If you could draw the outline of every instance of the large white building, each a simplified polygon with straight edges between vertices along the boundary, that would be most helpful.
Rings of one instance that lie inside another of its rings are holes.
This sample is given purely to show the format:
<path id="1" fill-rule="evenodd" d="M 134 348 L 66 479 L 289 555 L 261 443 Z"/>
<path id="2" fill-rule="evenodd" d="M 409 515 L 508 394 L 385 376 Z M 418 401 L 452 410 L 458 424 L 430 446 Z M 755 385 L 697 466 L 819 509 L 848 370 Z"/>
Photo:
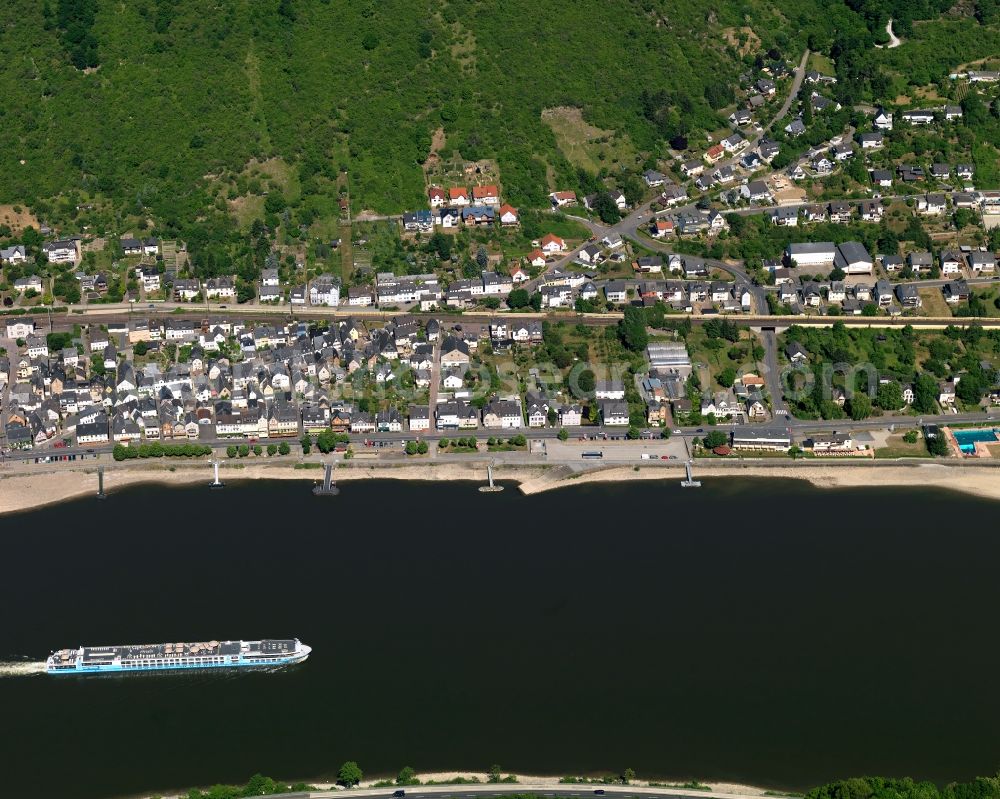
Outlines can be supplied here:
<path id="1" fill-rule="evenodd" d="M 872 257 L 861 242 L 849 241 L 838 245 L 836 257 L 833 265 L 848 274 L 873 274 L 873 261 Z"/>
<path id="2" fill-rule="evenodd" d="M 77 246 L 77 241 L 73 239 L 67 240 L 58 240 L 45 243 L 42 249 L 47 258 L 50 263 L 70 263 L 75 265 L 79 260 L 79 250 Z"/>
<path id="3" fill-rule="evenodd" d="M 309 293 L 310 299 L 310 304 L 314 306 L 327 306 L 334 307 L 338 305 L 340 300 L 340 284 L 333 276 L 323 275 L 314 279 L 310 285 Z"/>
<path id="4" fill-rule="evenodd" d="M 803 242 L 799 243 L 790 243 L 786 249 L 786 257 L 789 262 L 794 261 L 797 266 L 806 267 L 832 264 L 835 260 L 837 249 L 833 242 Z"/>

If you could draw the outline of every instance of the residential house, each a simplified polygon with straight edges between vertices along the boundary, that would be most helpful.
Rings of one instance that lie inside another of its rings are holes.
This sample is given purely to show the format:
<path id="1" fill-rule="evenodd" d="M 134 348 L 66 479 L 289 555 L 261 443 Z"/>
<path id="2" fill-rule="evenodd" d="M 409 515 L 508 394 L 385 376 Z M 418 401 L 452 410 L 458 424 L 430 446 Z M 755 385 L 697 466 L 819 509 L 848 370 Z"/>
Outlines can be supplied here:
<path id="1" fill-rule="evenodd" d="M 551 233 L 545 235 L 542 239 L 540 245 L 541 250 L 545 253 L 557 253 L 567 250 L 566 242 L 561 238 Z"/>
<path id="2" fill-rule="evenodd" d="M 797 137 L 805 133 L 806 129 L 804 124 L 801 118 L 796 118 L 784 127 L 785 132 L 792 137 Z"/>
<path id="3" fill-rule="evenodd" d="M 660 218 L 652 220 L 650 227 L 650 235 L 655 238 L 663 238 L 673 233 L 675 226 L 673 220 L 669 219 Z"/>
<path id="4" fill-rule="evenodd" d="M 950 304 L 956 304 L 963 301 L 967 301 L 969 297 L 969 288 L 965 280 L 959 279 L 950 281 L 943 286 L 942 291 L 945 301 Z"/>
<path id="5" fill-rule="evenodd" d="M 914 109 L 902 112 L 901 116 L 904 121 L 911 125 L 926 125 L 930 124 L 934 121 L 935 113 L 932 109 Z"/>
<path id="6" fill-rule="evenodd" d="M 276 295 L 280 281 L 279 280 L 279 271 L 276 269 L 264 269 L 262 272 L 262 276 L 260 286 L 270 289 L 273 289 Z"/>
<path id="7" fill-rule="evenodd" d="M 529 265 L 537 268 L 544 267 L 546 263 L 546 258 L 545 253 L 543 253 L 541 249 L 534 249 L 525 257 Z"/>
<path id="8" fill-rule="evenodd" d="M 497 185 L 488 185 L 474 186 L 472 195 L 474 204 L 496 207 L 500 206 L 499 191 Z"/>
<path id="9" fill-rule="evenodd" d="M 19 319 L 15 318 L 11 318 L 7 320 L 7 338 L 13 339 L 26 338 L 35 332 L 35 320 L 28 317 L 23 317 Z"/>
<path id="10" fill-rule="evenodd" d="M 663 267 L 663 259 L 659 256 L 640 256 L 632 264 L 633 269 L 638 273 L 648 274 L 653 273 L 662 273 Z"/>
<path id="11" fill-rule="evenodd" d="M 963 257 L 960 253 L 953 250 L 945 250 L 940 253 L 941 275 L 956 275 L 961 273 L 961 267 L 964 261 Z"/>
<path id="12" fill-rule="evenodd" d="M 75 265 L 79 262 L 80 256 L 77 239 L 68 239 L 66 240 L 57 240 L 45 243 L 42 248 L 42 252 L 50 263 L 69 263 Z"/>
<path id="13" fill-rule="evenodd" d="M 901 306 L 905 309 L 919 309 L 922 305 L 922 301 L 917 287 L 911 284 L 901 284 L 896 287 L 896 296 Z"/>
<path id="14" fill-rule="evenodd" d="M 402 222 L 404 230 L 411 232 L 425 232 L 433 230 L 434 223 L 434 219 L 431 211 L 423 209 L 417 211 L 407 212 L 402 215 Z"/>
<path id="15" fill-rule="evenodd" d="M 549 195 L 551 203 L 555 207 L 563 207 L 569 205 L 575 205 L 577 202 L 577 198 L 575 192 L 569 191 L 558 191 L 552 193 Z"/>
<path id="16" fill-rule="evenodd" d="M 444 229 L 453 229 L 459 227 L 462 218 L 460 209 L 453 207 L 439 207 L 437 210 L 437 224 Z"/>
<path id="17" fill-rule="evenodd" d="M 512 399 L 495 399 L 483 408 L 483 427 L 493 429 L 516 429 L 523 427 L 523 419 L 520 402 Z"/>
<path id="18" fill-rule="evenodd" d="M 783 226 L 790 227 L 798 225 L 799 214 L 797 208 L 783 207 L 779 207 L 772 210 L 769 215 L 772 223 L 778 226 Z"/>
<path id="19" fill-rule="evenodd" d="M 666 182 L 666 176 L 660 172 L 652 169 L 648 169 L 643 174 L 643 178 L 647 186 L 653 188 L 661 186 Z"/>
<path id="20" fill-rule="evenodd" d="M 20 294 L 30 291 L 41 293 L 43 288 L 43 281 L 38 275 L 33 275 L 26 277 L 18 278 L 13 281 L 13 289 Z"/>
<path id="21" fill-rule="evenodd" d="M 976 274 L 994 274 L 996 267 L 996 255 L 992 252 L 976 250 L 969 253 L 968 258 L 969 268 Z"/>
<path id="22" fill-rule="evenodd" d="M 943 163 L 933 163 L 930 168 L 930 173 L 931 177 L 937 180 L 944 180 L 950 178 L 951 169 L 950 165 Z"/>
<path id="23" fill-rule="evenodd" d="M 424 432 L 430 430 L 430 416 L 429 407 L 425 405 L 410 405 L 408 411 L 408 427 L 411 432 Z"/>
<path id="24" fill-rule="evenodd" d="M 617 401 L 605 401 L 599 403 L 599 407 L 602 421 L 605 426 L 629 426 L 629 408 L 627 402 Z"/>
<path id="25" fill-rule="evenodd" d="M 204 286 L 205 296 L 208 299 L 234 299 L 236 296 L 236 285 L 234 277 L 222 277 L 206 279 Z"/>
<path id="26" fill-rule="evenodd" d="M 879 168 L 870 170 L 871 179 L 873 184 L 881 188 L 891 188 L 893 182 L 892 173 L 886 169 Z"/>
<path id="27" fill-rule="evenodd" d="M 849 224 L 853 216 L 853 208 L 848 202 L 830 202 L 828 207 L 829 215 L 829 220 L 834 223 L 841 224 Z"/>
<path id="28" fill-rule="evenodd" d="M 438 208 L 444 206 L 447 200 L 447 196 L 445 192 L 441 187 L 435 186 L 431 186 L 428 190 L 428 197 L 430 208 Z"/>
<path id="29" fill-rule="evenodd" d="M 519 215 L 517 209 L 507 203 L 499 208 L 499 216 L 501 227 L 513 227 L 519 225 Z"/>
<path id="30" fill-rule="evenodd" d="M 681 171 L 685 177 L 695 177 L 701 174 L 705 168 L 703 161 L 699 159 L 693 159 L 683 163 L 681 167 Z"/>
<path id="31" fill-rule="evenodd" d="M 311 282 L 309 289 L 310 305 L 317 306 L 321 306 L 336 307 L 340 301 L 340 279 L 332 275 L 320 275 Z"/>
<path id="32" fill-rule="evenodd" d="M 186 301 L 190 301 L 199 297 L 201 292 L 201 287 L 199 279 L 175 279 L 173 286 L 174 294 L 175 298 Z"/>
<path id="33" fill-rule="evenodd" d="M 873 122 L 875 128 L 881 131 L 891 131 L 893 127 L 893 116 L 891 112 L 886 112 L 883 108 L 879 108 L 876 113 Z"/>
<path id="34" fill-rule="evenodd" d="M 881 149 L 884 145 L 884 135 L 880 130 L 875 132 L 865 133 L 861 134 L 858 138 L 862 150 Z"/>
<path id="35" fill-rule="evenodd" d="M 15 265 L 24 264 L 27 260 L 27 253 L 25 245 L 15 245 L 11 247 L 0 249 L 0 262 L 6 264 Z"/>

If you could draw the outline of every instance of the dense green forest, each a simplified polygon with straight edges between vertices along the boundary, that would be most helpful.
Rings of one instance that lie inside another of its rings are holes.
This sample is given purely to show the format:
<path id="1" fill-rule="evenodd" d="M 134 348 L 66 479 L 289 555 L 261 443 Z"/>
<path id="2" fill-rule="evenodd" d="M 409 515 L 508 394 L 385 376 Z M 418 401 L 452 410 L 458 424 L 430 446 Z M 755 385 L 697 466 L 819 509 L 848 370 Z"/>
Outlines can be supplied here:
<path id="1" fill-rule="evenodd" d="M 899 779 L 876 777 L 853 778 L 835 782 L 809 791 L 806 795 L 806 799 L 998 799 L 1000 795 L 1000 776 L 978 777 L 967 783 L 953 783 L 941 788 L 930 782 L 917 782 L 908 778 Z"/>
<path id="2" fill-rule="evenodd" d="M 160 235 L 185 239 L 201 264 L 226 258 L 234 240 L 256 219 L 292 230 L 338 214 L 337 200 L 349 189 L 352 209 L 396 212 L 425 203 L 423 170 L 437 130 L 442 154 L 497 161 L 505 199 L 518 206 L 543 206 L 551 184 L 580 188 L 589 179 L 568 162 L 541 110 L 566 106 L 580 108 L 587 123 L 627 138 L 635 163 L 615 165 L 635 170 L 667 154 L 667 141 L 719 128 L 740 76 L 753 73 L 769 58 L 796 61 L 804 47 L 835 55 L 843 99 L 879 98 L 914 71 L 935 81 L 961 61 L 1000 53 L 997 27 L 983 27 L 973 14 L 949 21 L 948 38 L 932 23 L 911 22 L 939 14 L 939 0 L 824 1 L 817 0 L 609 0 L 509 0 L 505 3 L 445 0 L 219 0 L 209 5 L 193 0 L 44 0 L 13 0 L 0 6 L 0 200 L 24 206 L 63 229 L 118 233 L 151 225 Z M 916 42 L 906 52 L 875 49 L 882 19 L 899 17 Z M 249 181 L 246 167 L 275 159 L 282 181 Z M 233 207 L 241 197 L 267 195 L 267 205 L 242 214 Z M 994 0 L 976 0 L 976 15 L 994 17 Z"/>

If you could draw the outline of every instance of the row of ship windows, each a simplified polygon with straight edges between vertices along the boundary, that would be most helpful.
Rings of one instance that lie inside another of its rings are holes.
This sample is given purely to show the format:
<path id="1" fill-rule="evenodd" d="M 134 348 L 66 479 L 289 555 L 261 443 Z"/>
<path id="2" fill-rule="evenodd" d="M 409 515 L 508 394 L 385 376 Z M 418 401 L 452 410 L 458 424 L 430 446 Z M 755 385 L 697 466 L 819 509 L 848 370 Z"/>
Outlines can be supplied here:
<path id="1" fill-rule="evenodd" d="M 187 658 L 183 659 L 158 659 L 134 662 L 126 661 L 122 663 L 123 668 L 140 668 L 152 666 L 174 665 L 191 663 L 214 664 L 220 664 L 228 662 L 225 658 Z M 254 662 L 276 662 L 282 658 L 276 657 L 259 657 L 254 659 Z"/>

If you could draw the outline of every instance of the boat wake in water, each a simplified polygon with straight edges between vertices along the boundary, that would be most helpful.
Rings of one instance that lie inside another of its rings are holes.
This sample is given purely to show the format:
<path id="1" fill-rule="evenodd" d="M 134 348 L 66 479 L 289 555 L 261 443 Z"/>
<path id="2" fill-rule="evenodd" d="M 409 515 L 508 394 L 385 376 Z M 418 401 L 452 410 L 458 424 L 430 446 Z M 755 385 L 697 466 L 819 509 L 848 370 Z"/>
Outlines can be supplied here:
<path id="1" fill-rule="evenodd" d="M 43 661 L 34 662 L 28 661 L 15 661 L 11 662 L 0 662 L 0 677 L 9 677 L 28 676 L 38 674 L 44 674 L 46 670 L 46 663 Z"/>

